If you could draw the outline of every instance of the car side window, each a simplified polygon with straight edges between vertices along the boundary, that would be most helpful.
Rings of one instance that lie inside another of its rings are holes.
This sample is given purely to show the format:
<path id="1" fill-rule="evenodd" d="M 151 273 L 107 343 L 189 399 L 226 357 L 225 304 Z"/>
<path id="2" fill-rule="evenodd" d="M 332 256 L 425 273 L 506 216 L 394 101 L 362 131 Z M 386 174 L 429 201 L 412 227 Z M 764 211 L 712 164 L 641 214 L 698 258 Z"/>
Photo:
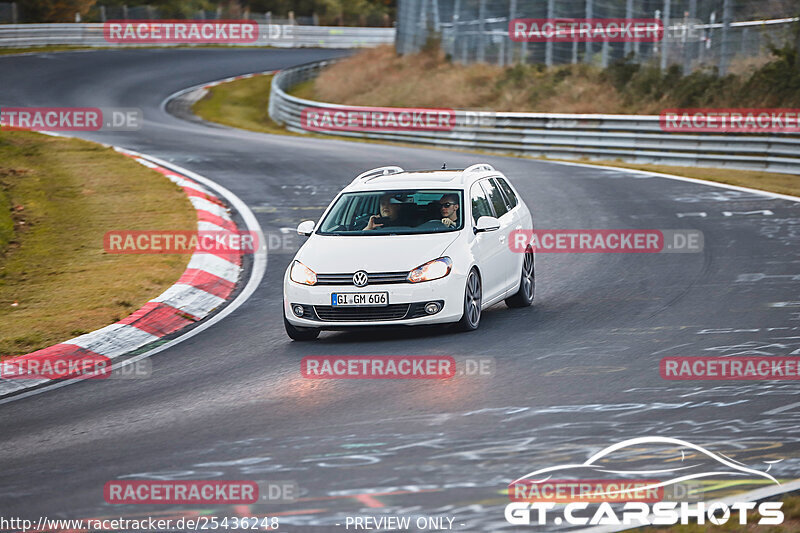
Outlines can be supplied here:
<path id="1" fill-rule="evenodd" d="M 504 178 L 496 177 L 498 178 L 494 178 L 497 183 L 499 187 L 506 197 L 509 208 L 509 210 L 514 208 L 518 203 L 517 197 L 513 191 L 510 186 Z"/>
<path id="2" fill-rule="evenodd" d="M 477 182 L 472 185 L 470 194 L 473 220 L 475 224 L 481 216 L 494 216 L 490 205 L 487 199 L 484 191 L 478 182 Z"/>
<path id="3" fill-rule="evenodd" d="M 498 219 L 508 212 L 505 200 L 502 195 L 502 194 L 492 180 L 485 179 L 480 182 L 486 192 L 486 196 L 493 207 Z"/>

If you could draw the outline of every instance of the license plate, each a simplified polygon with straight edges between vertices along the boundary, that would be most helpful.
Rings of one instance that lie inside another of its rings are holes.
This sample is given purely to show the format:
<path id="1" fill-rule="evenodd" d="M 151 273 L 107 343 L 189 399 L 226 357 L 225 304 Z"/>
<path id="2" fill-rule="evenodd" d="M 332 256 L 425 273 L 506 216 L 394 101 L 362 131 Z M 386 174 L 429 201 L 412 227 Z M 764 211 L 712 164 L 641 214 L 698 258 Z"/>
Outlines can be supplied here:
<path id="1" fill-rule="evenodd" d="M 388 306 L 388 292 L 371 292 L 369 293 L 331 293 L 331 305 L 339 307 L 352 306 Z"/>

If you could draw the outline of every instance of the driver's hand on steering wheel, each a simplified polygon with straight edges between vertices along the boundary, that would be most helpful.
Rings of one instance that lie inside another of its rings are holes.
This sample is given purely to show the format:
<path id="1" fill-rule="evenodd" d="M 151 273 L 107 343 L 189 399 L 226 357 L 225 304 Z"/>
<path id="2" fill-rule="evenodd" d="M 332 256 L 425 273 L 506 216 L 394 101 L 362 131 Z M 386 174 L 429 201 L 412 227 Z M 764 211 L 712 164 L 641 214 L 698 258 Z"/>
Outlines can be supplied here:
<path id="1" fill-rule="evenodd" d="M 449 218 L 442 218 L 441 221 L 445 226 L 450 227 L 456 225 L 456 222 L 452 220 Z"/>

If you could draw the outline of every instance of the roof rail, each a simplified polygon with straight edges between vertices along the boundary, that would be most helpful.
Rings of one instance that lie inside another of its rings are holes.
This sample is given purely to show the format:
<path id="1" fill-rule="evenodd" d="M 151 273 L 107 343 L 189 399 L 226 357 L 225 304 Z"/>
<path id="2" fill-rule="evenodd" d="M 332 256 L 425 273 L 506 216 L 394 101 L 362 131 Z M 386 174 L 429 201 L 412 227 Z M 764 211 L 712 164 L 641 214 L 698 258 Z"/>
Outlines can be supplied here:
<path id="1" fill-rule="evenodd" d="M 404 172 L 404 169 L 398 166 L 387 166 L 383 167 L 379 167 L 362 173 L 357 176 L 354 180 L 354 182 L 361 180 L 365 182 L 378 177 L 383 176 L 400 173 Z"/>
<path id="2" fill-rule="evenodd" d="M 476 171 L 496 171 L 493 167 L 487 163 L 480 163 L 469 166 L 462 172 L 465 173 Z"/>

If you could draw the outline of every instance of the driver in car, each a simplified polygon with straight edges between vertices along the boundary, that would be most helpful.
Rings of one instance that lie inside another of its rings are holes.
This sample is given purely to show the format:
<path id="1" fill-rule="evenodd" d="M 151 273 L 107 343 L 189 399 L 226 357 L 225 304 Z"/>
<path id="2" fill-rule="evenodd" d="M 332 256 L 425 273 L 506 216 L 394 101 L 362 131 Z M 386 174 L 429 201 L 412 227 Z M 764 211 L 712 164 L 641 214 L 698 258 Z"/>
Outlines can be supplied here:
<path id="1" fill-rule="evenodd" d="M 440 213 L 442 216 L 441 223 L 449 227 L 452 227 L 458 225 L 458 215 L 459 205 L 458 203 L 459 199 L 457 194 L 444 194 L 439 201 L 440 209 Z"/>
<path id="2" fill-rule="evenodd" d="M 402 220 L 402 212 L 403 204 L 394 199 L 393 194 L 383 194 L 380 199 L 380 214 L 371 216 L 367 225 L 363 230 L 372 230 L 386 226 L 399 226 L 406 225 Z"/>

